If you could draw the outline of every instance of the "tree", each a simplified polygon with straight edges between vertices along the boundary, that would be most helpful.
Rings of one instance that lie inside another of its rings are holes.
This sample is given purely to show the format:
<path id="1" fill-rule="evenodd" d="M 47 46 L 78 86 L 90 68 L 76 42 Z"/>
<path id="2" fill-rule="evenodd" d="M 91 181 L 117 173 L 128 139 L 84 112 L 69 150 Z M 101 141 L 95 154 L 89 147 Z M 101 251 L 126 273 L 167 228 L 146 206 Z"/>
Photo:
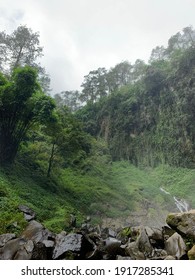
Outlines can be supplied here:
<path id="1" fill-rule="evenodd" d="M 52 112 L 55 106 L 53 100 L 49 97 L 43 94 L 37 80 L 37 73 L 33 68 L 25 66 L 14 70 L 9 82 L 2 73 L 1 75 L 0 82 L 0 165 L 13 163 L 17 153 L 21 142 L 25 137 L 29 129 L 33 127 L 36 123 L 47 123 L 52 117 Z"/>
<path id="2" fill-rule="evenodd" d="M 76 111 L 80 108 L 81 104 L 80 99 L 79 101 L 80 93 L 80 92 L 76 90 L 74 91 L 64 91 L 60 93 L 55 94 L 54 98 L 58 107 L 62 107 L 66 106 L 72 111 L 70 112 L 74 112 Z"/>
<path id="3" fill-rule="evenodd" d="M 58 108 L 55 112 L 56 117 L 54 122 L 51 122 L 44 132 L 46 134 L 51 138 L 47 141 L 50 145 L 50 153 L 48 162 L 47 177 L 51 177 L 50 176 L 53 166 L 57 163 L 57 159 L 61 158 L 61 162 L 63 162 L 63 166 L 73 165 L 77 165 L 90 151 L 91 145 L 91 138 L 83 129 L 82 124 L 71 112 L 66 106 Z"/>
<path id="4" fill-rule="evenodd" d="M 130 83 L 132 79 L 132 65 L 127 61 L 125 61 L 118 64 L 113 68 L 110 69 L 107 76 L 108 84 L 109 88 L 109 92 L 112 92 Z"/>
<path id="5" fill-rule="evenodd" d="M 161 60 L 165 59 L 166 55 L 165 57 L 165 50 L 164 46 L 158 46 L 152 50 L 149 62 L 151 63 L 152 62 L 157 60 Z"/>
<path id="6" fill-rule="evenodd" d="M 84 81 L 81 86 L 83 89 L 81 94 L 80 97 L 81 102 L 85 102 L 90 101 L 93 103 L 99 99 L 99 98 L 107 95 L 108 93 L 108 87 L 107 83 L 106 74 L 107 72 L 105 68 L 99 68 L 96 70 L 90 71 L 88 75 L 84 76 Z"/>
<path id="7" fill-rule="evenodd" d="M 39 81 L 43 89 L 48 92 L 49 90 L 50 79 L 44 68 L 36 61 L 43 56 L 43 48 L 39 44 L 39 33 L 37 32 L 33 33 L 31 29 L 26 27 L 25 25 L 21 25 L 10 35 L 4 32 L 0 32 L 0 70 L 6 74 L 10 74 L 15 68 L 25 66 L 30 66 L 36 68 L 39 74 Z"/>

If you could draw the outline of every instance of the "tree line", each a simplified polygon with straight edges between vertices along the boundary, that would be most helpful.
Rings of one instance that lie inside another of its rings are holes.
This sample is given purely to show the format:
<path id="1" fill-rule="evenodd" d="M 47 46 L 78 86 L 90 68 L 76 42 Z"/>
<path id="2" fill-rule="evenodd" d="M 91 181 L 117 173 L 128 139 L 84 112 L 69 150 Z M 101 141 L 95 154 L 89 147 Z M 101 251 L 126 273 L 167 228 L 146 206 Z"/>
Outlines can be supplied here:
<path id="1" fill-rule="evenodd" d="M 159 46 L 153 49 L 148 63 L 138 59 L 134 64 L 124 61 L 107 70 L 103 67 L 89 72 L 84 78 L 81 92 L 76 90 L 59 92 L 52 98 L 49 94 L 49 77 L 45 70 L 38 61 L 43 54 L 43 49 L 39 44 L 39 33 L 35 33 L 25 26 L 20 26 L 10 35 L 0 31 L 0 162 L 1 166 L 13 163 L 19 152 L 24 156 L 28 154 L 37 162 L 47 162 L 47 176 L 49 177 L 53 168 L 58 164 L 63 167 L 79 164 L 89 155 L 92 147 L 99 138 L 104 139 L 113 160 L 125 159 L 137 165 L 144 165 L 155 166 L 161 162 L 178 166 L 194 167 L 195 159 L 195 147 L 194 143 L 195 137 L 194 119 L 195 115 L 195 82 L 194 78 L 195 66 L 195 32 L 192 27 L 187 27 L 170 38 L 167 47 Z"/>

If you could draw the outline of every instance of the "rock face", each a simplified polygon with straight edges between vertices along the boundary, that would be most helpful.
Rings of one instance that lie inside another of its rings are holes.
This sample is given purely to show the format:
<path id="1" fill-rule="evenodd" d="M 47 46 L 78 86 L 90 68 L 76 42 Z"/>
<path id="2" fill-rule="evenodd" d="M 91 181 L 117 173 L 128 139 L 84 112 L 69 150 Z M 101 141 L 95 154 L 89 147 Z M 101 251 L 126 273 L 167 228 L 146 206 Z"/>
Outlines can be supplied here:
<path id="1" fill-rule="evenodd" d="M 17 237 L 13 234 L 9 233 L 0 235 L 0 259 L 5 260 L 40 260 L 79 259 L 98 260 L 102 259 L 107 260 L 164 260 L 195 259 L 195 210 L 184 213 L 173 213 L 168 215 L 167 220 L 169 227 L 165 226 L 161 229 L 145 226 L 127 227 L 117 231 L 109 228 L 94 227 L 90 225 L 90 219 L 79 229 L 74 229 L 73 233 L 62 232 L 58 234 L 53 233 L 47 229 L 39 222 L 30 219 L 28 225 L 21 235 Z M 36 217 L 29 208 L 22 206 L 20 211 L 32 214 L 29 215 Z"/>

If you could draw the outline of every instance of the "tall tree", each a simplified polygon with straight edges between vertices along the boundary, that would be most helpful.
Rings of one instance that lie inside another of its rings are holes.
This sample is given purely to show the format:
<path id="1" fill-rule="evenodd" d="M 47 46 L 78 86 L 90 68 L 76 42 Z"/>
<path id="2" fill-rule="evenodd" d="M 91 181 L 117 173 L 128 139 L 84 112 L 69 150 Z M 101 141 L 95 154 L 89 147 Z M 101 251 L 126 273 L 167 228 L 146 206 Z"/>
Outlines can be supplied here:
<path id="1" fill-rule="evenodd" d="M 37 60 L 43 56 L 43 47 L 40 46 L 39 33 L 37 32 L 34 33 L 31 29 L 26 27 L 25 25 L 20 25 L 14 32 L 10 34 L 6 34 L 5 32 L 0 32 L 0 70 L 6 74 L 10 74 L 15 68 L 23 66 L 29 66 L 33 67 L 37 69 L 39 74 L 39 81 L 43 89 L 48 92 L 49 90 L 50 79 L 44 68 L 40 64 Z"/>
<path id="2" fill-rule="evenodd" d="M 110 92 L 112 92 L 130 83 L 132 79 L 132 65 L 127 61 L 125 61 L 118 64 L 113 68 L 110 69 L 107 76 L 109 91 Z"/>
<path id="3" fill-rule="evenodd" d="M 99 68 L 96 70 L 90 71 L 88 75 L 84 76 L 84 81 L 81 86 L 83 89 L 81 94 L 80 97 L 81 102 L 85 102 L 90 101 L 93 103 L 99 99 L 99 98 L 107 95 L 108 91 L 108 87 L 106 78 L 106 74 L 107 72 L 105 68 Z"/>
<path id="4" fill-rule="evenodd" d="M 64 91 L 60 93 L 55 94 L 54 98 L 58 107 L 68 106 L 67 107 L 72 111 L 70 112 L 74 112 L 80 108 L 81 104 L 80 99 L 79 101 L 80 93 L 80 92 L 76 90 L 74 91 Z"/>
<path id="5" fill-rule="evenodd" d="M 12 75 L 9 81 L 1 74 L 0 85 L 0 164 L 12 163 L 14 160 L 18 151 L 21 142 L 24 138 L 29 129 L 33 127 L 34 124 L 39 123 L 44 123 L 48 121 L 52 116 L 52 111 L 55 106 L 53 100 L 49 97 L 43 94 L 39 85 L 37 81 L 37 76 L 36 71 L 31 68 L 26 66 L 27 67 L 18 68 L 14 70 Z"/>

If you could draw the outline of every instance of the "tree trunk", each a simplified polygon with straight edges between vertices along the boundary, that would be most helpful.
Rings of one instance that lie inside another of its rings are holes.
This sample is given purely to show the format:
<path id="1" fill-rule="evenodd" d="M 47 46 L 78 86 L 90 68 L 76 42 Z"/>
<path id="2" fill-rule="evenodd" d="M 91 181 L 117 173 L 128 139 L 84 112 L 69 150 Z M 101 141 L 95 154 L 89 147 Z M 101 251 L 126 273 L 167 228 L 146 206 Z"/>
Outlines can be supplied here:
<path id="1" fill-rule="evenodd" d="M 51 170 L 52 168 L 53 160 L 55 152 L 55 143 L 52 144 L 51 154 L 49 160 L 48 168 L 47 173 L 47 177 L 50 177 Z"/>

